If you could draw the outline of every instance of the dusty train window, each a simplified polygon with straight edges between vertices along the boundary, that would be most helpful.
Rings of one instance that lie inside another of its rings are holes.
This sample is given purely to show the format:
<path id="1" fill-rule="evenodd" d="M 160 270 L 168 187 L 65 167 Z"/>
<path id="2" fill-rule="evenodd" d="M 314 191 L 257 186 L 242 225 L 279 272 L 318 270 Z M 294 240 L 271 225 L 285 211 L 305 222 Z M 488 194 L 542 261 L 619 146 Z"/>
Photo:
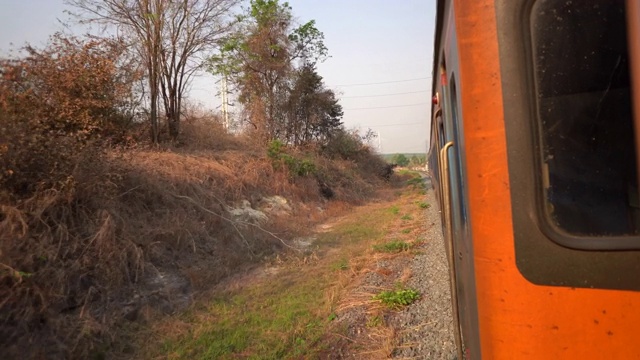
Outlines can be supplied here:
<path id="1" fill-rule="evenodd" d="M 615 241 L 615 238 L 637 236 L 640 228 L 640 215 L 630 92 L 629 63 L 627 44 L 624 0 L 569 1 L 565 0 L 538 0 L 533 5 L 530 20 L 530 27 L 536 101 L 539 153 L 542 223 L 557 238 L 570 238 L 574 245 L 583 238 L 600 241 Z"/>

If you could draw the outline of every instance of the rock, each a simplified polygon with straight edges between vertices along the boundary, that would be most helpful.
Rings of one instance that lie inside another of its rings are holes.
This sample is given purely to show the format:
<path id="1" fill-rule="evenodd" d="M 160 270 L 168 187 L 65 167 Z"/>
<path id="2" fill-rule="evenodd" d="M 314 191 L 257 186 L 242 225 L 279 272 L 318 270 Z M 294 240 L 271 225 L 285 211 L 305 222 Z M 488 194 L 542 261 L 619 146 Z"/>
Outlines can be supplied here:
<path id="1" fill-rule="evenodd" d="M 286 198 L 276 195 L 276 196 L 261 198 L 259 206 L 260 210 L 267 213 L 277 215 L 288 215 L 291 213 L 292 209 L 288 202 Z"/>
<path id="2" fill-rule="evenodd" d="M 293 242 L 296 247 L 302 250 L 310 248 L 317 239 L 317 237 L 315 236 L 310 236 L 306 237 L 302 237 L 294 239 Z"/>
<path id="3" fill-rule="evenodd" d="M 239 206 L 240 207 L 228 209 L 229 214 L 231 214 L 234 218 L 236 220 L 254 224 L 258 224 L 266 222 L 268 219 L 267 215 L 263 212 L 252 208 L 250 202 L 246 200 L 242 200 Z"/>

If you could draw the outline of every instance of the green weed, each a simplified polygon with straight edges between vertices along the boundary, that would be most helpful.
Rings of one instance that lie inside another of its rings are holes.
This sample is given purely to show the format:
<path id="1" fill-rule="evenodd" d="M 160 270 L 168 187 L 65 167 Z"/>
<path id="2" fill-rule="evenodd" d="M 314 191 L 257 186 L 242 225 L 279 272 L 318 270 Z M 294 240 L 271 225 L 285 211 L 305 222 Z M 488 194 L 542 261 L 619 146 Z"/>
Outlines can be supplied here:
<path id="1" fill-rule="evenodd" d="M 407 242 L 396 240 L 380 245 L 376 245 L 373 247 L 375 251 L 381 252 L 385 252 L 392 253 L 404 251 L 408 250 L 410 248 L 410 244 L 407 243 Z"/>
<path id="2" fill-rule="evenodd" d="M 383 321 L 381 317 L 377 315 L 368 319 L 366 325 L 369 328 L 374 328 L 382 325 L 383 323 Z"/>
<path id="3" fill-rule="evenodd" d="M 431 205 L 425 202 L 420 202 L 419 205 L 420 208 L 423 209 L 428 209 L 430 206 Z"/>
<path id="4" fill-rule="evenodd" d="M 411 304 L 420 298 L 419 292 L 413 289 L 399 289 L 395 290 L 384 291 L 374 296 L 373 299 L 379 301 L 388 307 L 393 309 L 397 309 Z"/>
<path id="5" fill-rule="evenodd" d="M 342 270 L 347 270 L 348 268 L 348 260 L 345 258 L 343 258 L 338 261 L 331 266 L 331 269 L 335 271 Z"/>
<path id="6" fill-rule="evenodd" d="M 407 214 L 405 215 L 404 215 L 400 218 L 403 220 L 411 220 L 414 218 L 411 215 Z"/>
<path id="7" fill-rule="evenodd" d="M 408 180 L 407 181 L 407 185 L 424 185 L 424 183 L 421 177 L 417 176 L 419 177 L 414 177 Z"/>

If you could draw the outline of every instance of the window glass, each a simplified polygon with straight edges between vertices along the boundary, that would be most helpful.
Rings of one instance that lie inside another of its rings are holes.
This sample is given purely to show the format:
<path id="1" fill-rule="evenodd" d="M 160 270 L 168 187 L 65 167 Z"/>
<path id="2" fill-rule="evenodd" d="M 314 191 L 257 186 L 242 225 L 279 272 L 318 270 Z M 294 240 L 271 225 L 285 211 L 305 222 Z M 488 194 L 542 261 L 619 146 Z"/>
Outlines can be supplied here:
<path id="1" fill-rule="evenodd" d="M 630 92 L 629 70 L 624 5 L 624 0 L 569 1 L 565 0 L 537 0 L 533 6 L 530 20 L 540 148 L 540 161 L 545 219 L 559 232 L 579 236 L 625 236 L 638 234 L 640 224 Z"/>

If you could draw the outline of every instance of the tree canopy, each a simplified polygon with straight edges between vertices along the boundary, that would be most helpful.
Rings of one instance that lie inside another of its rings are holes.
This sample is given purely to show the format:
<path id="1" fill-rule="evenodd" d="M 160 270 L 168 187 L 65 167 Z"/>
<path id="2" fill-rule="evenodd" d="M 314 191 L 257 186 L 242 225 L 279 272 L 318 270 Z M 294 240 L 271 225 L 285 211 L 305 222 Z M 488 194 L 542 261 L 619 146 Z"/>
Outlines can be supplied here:
<path id="1" fill-rule="evenodd" d="M 410 161 L 404 154 L 396 154 L 394 157 L 394 162 L 398 165 L 404 167 L 408 165 Z"/>
<path id="2" fill-rule="evenodd" d="M 316 73 L 315 64 L 327 58 L 328 51 L 324 43 L 324 34 L 317 29 L 313 20 L 299 26 L 295 26 L 289 4 L 273 0 L 252 0 L 242 17 L 242 24 L 237 31 L 226 38 L 219 54 L 210 59 L 210 69 L 212 73 L 228 78 L 235 86 L 239 94 L 239 102 L 245 107 L 246 121 L 257 132 L 259 137 L 266 141 L 277 139 L 291 145 L 301 145 L 311 142 L 326 139 L 330 132 L 341 124 L 342 110 L 333 91 L 325 88 L 321 77 Z"/>

